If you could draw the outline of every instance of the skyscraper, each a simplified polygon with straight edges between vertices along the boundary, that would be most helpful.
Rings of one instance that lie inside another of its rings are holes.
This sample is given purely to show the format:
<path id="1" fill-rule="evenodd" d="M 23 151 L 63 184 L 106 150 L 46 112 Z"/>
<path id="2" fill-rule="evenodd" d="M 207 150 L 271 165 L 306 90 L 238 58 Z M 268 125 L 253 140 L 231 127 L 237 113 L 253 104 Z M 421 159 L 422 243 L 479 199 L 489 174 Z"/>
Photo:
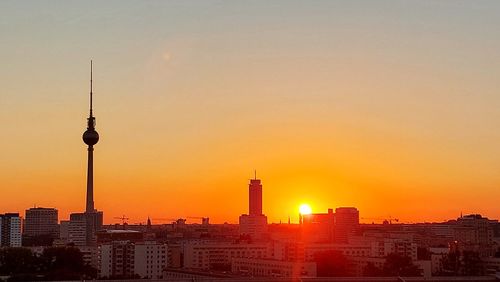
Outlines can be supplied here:
<path id="1" fill-rule="evenodd" d="M 255 179 L 251 179 L 249 185 L 249 214 L 244 214 L 239 217 L 240 234 L 245 235 L 249 235 L 253 239 L 263 239 L 267 231 L 267 218 L 262 212 L 262 187 L 261 180 L 256 178 L 256 174 L 254 178 Z"/>
<path id="2" fill-rule="evenodd" d="M 256 175 L 255 178 L 250 180 L 249 187 L 249 215 L 262 215 L 262 187 L 261 180 L 256 178 Z"/>
<path id="3" fill-rule="evenodd" d="M 352 207 L 340 207 L 335 209 L 335 231 L 334 235 L 335 239 L 335 242 L 339 242 L 344 243 L 348 242 L 349 235 L 358 229 L 359 225 L 359 212 L 356 208 Z"/>
<path id="4" fill-rule="evenodd" d="M 81 232 L 82 220 L 85 224 L 85 245 L 94 245 L 96 242 L 95 232 L 102 227 L 103 219 L 103 215 L 102 211 L 97 211 L 94 206 L 94 200 L 93 193 L 94 189 L 93 182 L 93 156 L 94 146 L 99 140 L 99 135 L 95 129 L 95 118 L 93 115 L 93 97 L 92 62 L 91 60 L 90 81 L 90 101 L 89 105 L 90 107 L 89 116 L 87 120 L 87 129 L 83 134 L 82 138 L 84 143 L 88 145 L 88 159 L 87 178 L 86 201 L 86 208 L 84 214 L 75 213 L 70 215 L 69 230 L 69 237 L 79 238 L 80 236 L 76 233 Z M 75 234 L 71 234 L 73 229 Z"/>

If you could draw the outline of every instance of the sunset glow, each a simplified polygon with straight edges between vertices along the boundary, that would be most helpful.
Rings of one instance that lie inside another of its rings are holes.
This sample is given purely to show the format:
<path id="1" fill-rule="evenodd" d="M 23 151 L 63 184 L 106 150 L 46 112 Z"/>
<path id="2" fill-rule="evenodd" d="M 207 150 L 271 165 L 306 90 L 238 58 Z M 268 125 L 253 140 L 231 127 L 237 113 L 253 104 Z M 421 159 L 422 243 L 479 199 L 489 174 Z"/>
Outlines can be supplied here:
<path id="1" fill-rule="evenodd" d="M 311 214 L 312 213 L 312 209 L 310 205 L 308 204 L 301 204 L 299 207 L 299 213 L 303 215 Z"/>
<path id="2" fill-rule="evenodd" d="M 307 199 L 318 213 L 340 206 L 356 206 L 365 218 L 393 216 L 408 221 L 439 221 L 470 212 L 492 217 L 500 215 L 500 129 L 500 99 L 498 81 L 500 70 L 499 1 L 483 5 L 473 1 L 412 1 L 408 2 L 350 1 L 225 1 L 200 1 L 95 2 L 7 1 L 0 3 L 2 82 L 0 107 L 2 160 L 0 164 L 2 191 L 0 213 L 24 210 L 33 206 L 58 207 L 60 219 L 68 219 L 71 211 L 85 210 L 87 148 L 80 138 L 88 116 L 89 60 L 94 60 L 94 112 L 100 137 L 94 151 L 94 205 L 104 211 L 104 222 L 111 223 L 124 214 L 132 222 L 145 222 L 148 218 L 209 217 L 212 223 L 237 223 L 239 214 L 246 213 L 248 180 L 256 170 L 263 183 L 263 211 L 271 222 L 298 221 L 297 204 Z"/>

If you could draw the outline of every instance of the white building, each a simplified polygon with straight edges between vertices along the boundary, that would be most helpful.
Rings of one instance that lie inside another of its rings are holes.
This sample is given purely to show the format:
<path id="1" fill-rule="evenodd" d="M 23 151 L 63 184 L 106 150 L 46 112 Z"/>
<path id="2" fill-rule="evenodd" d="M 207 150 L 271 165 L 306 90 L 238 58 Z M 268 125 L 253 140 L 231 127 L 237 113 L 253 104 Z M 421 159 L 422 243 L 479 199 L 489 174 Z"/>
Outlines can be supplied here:
<path id="1" fill-rule="evenodd" d="M 437 274 L 443 271 L 443 259 L 447 256 L 449 252 L 449 248 L 445 247 L 440 248 L 434 247 L 436 248 L 429 248 L 429 250 L 431 257 L 431 273 L 433 274 Z"/>
<path id="2" fill-rule="evenodd" d="M 142 243 L 136 243 L 134 251 L 134 273 L 142 277 L 146 277 L 152 279 L 158 279 L 162 278 L 163 270 L 167 267 L 168 263 L 167 256 L 167 244 L 160 244 L 156 242 L 144 242 Z"/>
<path id="3" fill-rule="evenodd" d="M 271 258 L 272 246 L 266 243 L 254 243 L 250 244 L 244 243 L 240 244 L 224 243 L 202 243 L 195 242 L 184 244 L 183 252 L 184 254 L 184 267 L 192 269 L 207 270 L 215 266 L 230 266 L 233 258 Z"/>
<path id="4" fill-rule="evenodd" d="M 306 261 L 313 261 L 317 253 L 328 251 L 338 251 L 347 257 L 372 257 L 372 246 L 366 243 L 360 244 L 361 243 L 355 244 L 343 244 L 321 243 L 313 243 L 304 245 L 304 256 Z"/>
<path id="5" fill-rule="evenodd" d="M 99 277 L 129 278 L 135 276 L 139 276 L 140 278 L 159 279 L 163 278 L 163 270 L 168 266 L 167 252 L 168 248 L 166 244 L 162 244 L 152 241 L 137 243 L 133 243 L 129 241 L 115 241 L 109 243 L 101 244 L 99 248 Z"/>
<path id="6" fill-rule="evenodd" d="M 22 247 L 22 222 L 20 217 L 18 213 L 7 213 L 0 216 L 0 247 Z"/>
<path id="7" fill-rule="evenodd" d="M 317 274 L 316 269 L 316 262 L 310 262 L 284 261 L 266 259 L 248 258 L 232 258 L 231 270 L 232 272 L 246 275 L 254 277 L 288 277 L 292 278 L 307 277 L 316 277 Z"/>
<path id="8" fill-rule="evenodd" d="M 71 214 L 71 218 L 68 224 L 68 233 L 67 237 L 68 243 L 72 243 L 77 246 L 82 246 L 86 245 L 86 220 L 84 215 L 83 213 L 81 214 Z"/>

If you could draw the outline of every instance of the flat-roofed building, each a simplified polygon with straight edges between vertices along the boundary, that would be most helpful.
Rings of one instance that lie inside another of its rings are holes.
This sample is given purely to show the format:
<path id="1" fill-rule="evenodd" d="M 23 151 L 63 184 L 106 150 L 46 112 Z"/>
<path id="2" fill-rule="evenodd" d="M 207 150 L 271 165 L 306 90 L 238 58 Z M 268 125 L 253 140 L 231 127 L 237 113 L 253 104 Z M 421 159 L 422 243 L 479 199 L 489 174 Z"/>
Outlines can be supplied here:
<path id="1" fill-rule="evenodd" d="M 58 210 L 54 208 L 47 208 L 38 207 L 27 209 L 25 212 L 24 231 L 24 235 L 32 237 L 39 236 L 49 236 L 52 238 L 58 238 L 59 234 L 58 215 Z"/>
<path id="2" fill-rule="evenodd" d="M 246 276 L 259 277 L 293 278 L 308 277 L 316 277 L 317 275 L 315 262 L 285 261 L 267 259 L 249 258 L 233 258 L 231 265 L 231 272 L 238 274 L 242 274 Z"/>
<path id="3" fill-rule="evenodd" d="M 22 234 L 21 236 L 22 228 L 22 221 L 18 213 L 8 213 L 4 214 L 0 214 L 0 247 L 20 247 L 22 244 Z"/>

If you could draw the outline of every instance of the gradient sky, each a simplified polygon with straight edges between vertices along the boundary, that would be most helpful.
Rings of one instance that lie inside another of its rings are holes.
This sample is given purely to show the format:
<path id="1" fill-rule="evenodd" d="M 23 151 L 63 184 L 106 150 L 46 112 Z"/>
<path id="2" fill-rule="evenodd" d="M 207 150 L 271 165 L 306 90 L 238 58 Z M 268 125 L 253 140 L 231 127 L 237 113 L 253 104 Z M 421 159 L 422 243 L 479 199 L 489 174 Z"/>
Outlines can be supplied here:
<path id="1" fill-rule="evenodd" d="M 500 219 L 500 81 L 500 1 L 366 1 L 0 1 L 0 120 L 2 124 L 0 174 L 0 212 L 22 212 L 33 205 L 59 208 L 61 220 L 85 208 L 86 148 L 81 138 L 88 114 L 89 60 L 94 59 L 95 113 L 100 140 L 95 149 L 95 206 L 105 212 L 106 223 L 120 222 L 112 217 L 127 215 L 130 223 L 145 222 L 147 217 L 162 218 L 209 216 L 212 222 L 237 222 L 239 214 L 247 212 L 247 184 L 255 168 L 264 185 L 264 211 L 272 222 L 295 220 L 300 203 L 310 203 L 315 213 L 340 206 L 357 206 L 363 218 L 398 218 L 402 221 L 437 221 L 457 217 L 462 211 Z"/>

